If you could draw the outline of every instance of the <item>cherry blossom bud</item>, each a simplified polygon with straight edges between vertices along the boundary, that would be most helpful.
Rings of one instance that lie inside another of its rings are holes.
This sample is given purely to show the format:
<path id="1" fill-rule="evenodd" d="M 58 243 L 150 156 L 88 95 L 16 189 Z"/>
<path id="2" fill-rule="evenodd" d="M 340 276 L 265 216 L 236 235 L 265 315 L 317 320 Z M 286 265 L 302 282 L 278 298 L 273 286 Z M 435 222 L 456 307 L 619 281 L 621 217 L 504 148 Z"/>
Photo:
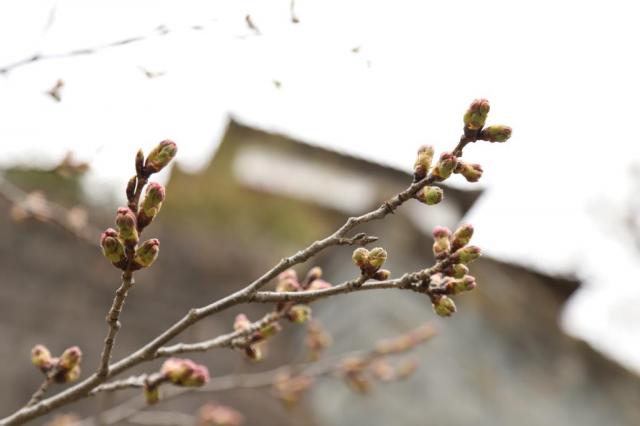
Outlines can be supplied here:
<path id="1" fill-rule="evenodd" d="M 311 308 L 307 305 L 302 304 L 298 304 L 291 307 L 287 313 L 287 318 L 292 322 L 301 324 L 307 321 L 311 318 L 312 313 Z"/>
<path id="2" fill-rule="evenodd" d="M 249 329 L 251 326 L 251 322 L 245 314 L 241 313 L 236 316 L 233 327 L 235 331 L 243 331 Z"/>
<path id="3" fill-rule="evenodd" d="M 82 352 L 78 346 L 72 346 L 74 347 L 67 348 L 60 357 L 58 363 L 58 368 L 65 370 L 71 370 L 80 364 L 82 357 Z"/>
<path id="4" fill-rule="evenodd" d="M 278 281 L 276 285 L 276 292 L 292 292 L 299 291 L 301 288 L 296 271 L 293 269 L 287 269 L 278 275 Z"/>
<path id="5" fill-rule="evenodd" d="M 210 378 L 208 370 L 205 366 L 197 364 L 189 359 L 171 358 L 165 361 L 161 369 L 161 373 L 164 377 L 175 385 L 189 387 L 199 387 L 205 384 Z"/>
<path id="6" fill-rule="evenodd" d="M 368 257 L 368 263 L 373 269 L 378 270 L 385 262 L 387 258 L 387 253 L 384 249 L 380 247 L 376 247 L 369 252 Z"/>
<path id="7" fill-rule="evenodd" d="M 282 329 L 279 323 L 273 322 L 265 325 L 260 328 L 257 333 L 259 340 L 264 340 L 274 336 L 279 333 Z"/>
<path id="8" fill-rule="evenodd" d="M 373 275 L 372 279 L 380 281 L 384 281 L 389 279 L 391 275 L 390 271 L 385 269 L 381 269 L 377 271 Z"/>
<path id="9" fill-rule="evenodd" d="M 433 233 L 434 242 L 433 247 L 433 252 L 436 259 L 440 260 L 448 256 L 451 250 L 450 241 L 450 232 L 448 228 L 439 226 L 434 228 Z"/>
<path id="10" fill-rule="evenodd" d="M 109 228 L 101 234 L 101 239 L 100 243 L 102 248 L 103 255 L 110 261 L 115 264 L 121 262 L 125 260 L 125 253 L 124 246 L 118 237 L 118 233 L 112 228 Z"/>
<path id="11" fill-rule="evenodd" d="M 457 165 L 457 157 L 452 154 L 444 151 L 441 155 L 432 172 L 433 176 L 440 180 L 445 180 L 452 174 L 455 169 Z"/>
<path id="12" fill-rule="evenodd" d="M 308 290 L 312 291 L 315 290 L 321 290 L 325 289 L 333 287 L 332 286 L 332 284 L 328 282 L 321 279 L 316 279 L 309 285 Z"/>
<path id="13" fill-rule="evenodd" d="M 119 231 L 119 237 L 127 244 L 135 245 L 138 241 L 137 223 L 136 216 L 128 207 L 122 207 L 117 210 L 116 223 L 118 227 Z"/>
<path id="14" fill-rule="evenodd" d="M 415 181 L 425 178 L 431 166 L 434 154 L 434 148 L 429 145 L 424 145 L 419 148 L 414 166 L 414 177 Z"/>
<path id="15" fill-rule="evenodd" d="M 177 145 L 173 142 L 169 140 L 164 140 L 151 151 L 147 157 L 144 167 L 146 173 L 156 173 L 163 169 L 175 156 L 177 152 Z"/>
<path id="16" fill-rule="evenodd" d="M 126 187 L 126 193 L 127 199 L 128 201 L 132 201 L 135 195 L 135 191 L 137 183 L 137 176 L 133 176 L 128 182 L 128 183 Z"/>
<path id="17" fill-rule="evenodd" d="M 484 99 L 477 99 L 473 101 L 464 115 L 463 119 L 465 127 L 471 130 L 480 130 L 485 124 L 490 107 L 488 100 Z"/>
<path id="18" fill-rule="evenodd" d="M 470 275 L 467 275 L 462 278 L 454 280 L 454 287 L 453 285 L 454 293 L 452 294 L 457 294 L 463 292 L 470 291 L 476 288 L 477 284 L 475 279 L 476 278 Z"/>
<path id="19" fill-rule="evenodd" d="M 74 367 L 69 370 L 65 371 L 62 375 L 58 374 L 55 378 L 56 381 L 63 383 L 71 383 L 77 381 L 80 376 L 81 372 L 80 366 L 79 365 L 75 365 Z"/>
<path id="20" fill-rule="evenodd" d="M 256 362 L 257 362 L 261 361 L 264 357 L 263 353 L 260 347 L 256 345 L 252 345 L 245 348 L 245 354 L 249 360 Z"/>
<path id="21" fill-rule="evenodd" d="M 479 247 L 473 246 L 466 246 L 456 251 L 452 257 L 452 261 L 455 263 L 460 263 L 467 264 L 472 262 L 481 256 L 481 251 Z"/>
<path id="22" fill-rule="evenodd" d="M 147 383 L 145 383 L 143 391 L 146 403 L 149 405 L 153 405 L 159 402 L 160 396 L 159 385 L 150 385 Z"/>
<path id="23" fill-rule="evenodd" d="M 432 298 L 432 303 L 434 311 L 436 314 L 442 317 L 447 317 L 451 315 L 456 312 L 456 307 L 454 301 L 450 298 L 444 295 L 434 295 Z"/>
<path id="24" fill-rule="evenodd" d="M 53 363 L 53 359 L 50 352 L 46 346 L 40 344 L 33 347 L 31 351 L 31 361 L 33 365 L 34 365 L 44 372 L 48 370 L 52 367 Z"/>
<path id="25" fill-rule="evenodd" d="M 139 149 L 136 154 L 135 161 L 135 168 L 137 175 L 138 176 L 142 176 L 144 171 L 144 154 L 142 150 L 143 149 Z"/>
<path id="26" fill-rule="evenodd" d="M 474 163 L 468 163 L 463 161 L 459 161 L 454 172 L 462 175 L 469 182 L 477 182 L 481 177 L 483 173 L 482 165 Z"/>
<path id="27" fill-rule="evenodd" d="M 355 249 L 352 255 L 352 259 L 353 261 L 358 267 L 363 268 L 368 264 L 369 252 L 370 251 L 363 247 L 360 247 Z"/>
<path id="28" fill-rule="evenodd" d="M 159 253 L 159 246 L 160 244 L 158 239 L 151 239 L 142 243 L 140 247 L 139 246 L 135 253 L 134 260 L 135 264 L 140 267 L 148 267 L 152 265 L 157 258 Z"/>
<path id="29" fill-rule="evenodd" d="M 309 270 L 306 276 L 304 281 L 305 285 L 305 289 L 307 287 L 316 280 L 320 279 L 322 276 L 322 270 L 319 266 L 315 266 Z"/>
<path id="30" fill-rule="evenodd" d="M 140 229 L 146 227 L 155 217 L 160 211 L 162 204 L 165 199 L 165 189 L 160 183 L 152 182 L 147 186 L 144 199 L 141 204 L 138 219 L 138 224 Z"/>
<path id="31" fill-rule="evenodd" d="M 418 191 L 416 194 L 416 199 L 425 204 L 430 205 L 434 205 L 440 203 L 443 199 L 443 191 L 441 188 L 433 186 L 426 186 Z"/>
<path id="32" fill-rule="evenodd" d="M 470 241 L 473 235 L 474 229 L 472 225 L 467 223 L 468 224 L 463 224 L 457 228 L 452 237 L 451 250 L 455 252 L 459 249 L 467 245 Z"/>
<path id="33" fill-rule="evenodd" d="M 469 270 L 467 266 L 459 263 L 459 264 L 452 265 L 450 269 L 447 271 L 450 276 L 457 279 L 464 277 L 467 273 L 468 275 Z"/>
<path id="34" fill-rule="evenodd" d="M 480 139 L 485 140 L 491 142 L 506 142 L 510 138 L 512 133 L 512 129 L 508 126 L 502 125 L 494 125 L 486 127 L 480 134 Z"/>

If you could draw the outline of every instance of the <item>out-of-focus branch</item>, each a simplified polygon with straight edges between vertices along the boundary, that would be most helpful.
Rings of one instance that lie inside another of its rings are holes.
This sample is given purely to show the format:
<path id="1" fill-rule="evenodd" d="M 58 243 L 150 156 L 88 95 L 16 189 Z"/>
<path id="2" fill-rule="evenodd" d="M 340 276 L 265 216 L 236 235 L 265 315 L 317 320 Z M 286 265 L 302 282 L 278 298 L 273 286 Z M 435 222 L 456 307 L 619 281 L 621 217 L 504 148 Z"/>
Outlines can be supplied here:
<path id="1" fill-rule="evenodd" d="M 40 192 L 27 193 L 9 181 L 0 173 L 0 196 L 12 204 L 12 216 L 17 220 L 24 218 L 34 218 L 37 220 L 48 223 L 53 223 L 83 241 L 95 246 L 97 237 L 101 232 L 86 220 L 86 211 L 78 206 L 70 209 L 49 200 Z"/>

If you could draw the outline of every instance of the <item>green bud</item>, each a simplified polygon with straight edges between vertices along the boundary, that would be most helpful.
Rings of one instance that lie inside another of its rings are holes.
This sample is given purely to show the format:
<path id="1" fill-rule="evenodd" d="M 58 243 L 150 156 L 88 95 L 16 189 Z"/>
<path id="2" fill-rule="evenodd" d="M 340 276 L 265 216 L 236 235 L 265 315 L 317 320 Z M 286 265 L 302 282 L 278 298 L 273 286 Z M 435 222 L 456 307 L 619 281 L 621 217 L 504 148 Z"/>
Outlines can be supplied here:
<path id="1" fill-rule="evenodd" d="M 60 375 L 56 376 L 56 379 L 64 383 L 71 383 L 77 381 L 80 376 L 81 372 L 80 366 L 76 364 L 73 368 L 67 371 L 62 375 Z M 59 379 L 61 378 L 62 380 Z"/>
<path id="2" fill-rule="evenodd" d="M 160 211 L 162 204 L 165 199 L 165 189 L 160 183 L 152 182 L 147 186 L 144 199 L 141 204 L 138 219 L 138 224 L 141 229 L 147 226 L 155 217 Z"/>
<path id="3" fill-rule="evenodd" d="M 209 379 L 209 373 L 207 368 L 188 359 L 171 358 L 165 361 L 161 369 L 161 374 L 172 383 L 179 386 L 192 387 L 199 387 L 205 384 Z"/>
<path id="4" fill-rule="evenodd" d="M 431 166 L 434 154 L 434 148 L 429 145 L 424 145 L 419 148 L 414 166 L 414 177 L 416 181 L 420 180 L 425 178 Z"/>
<path id="5" fill-rule="evenodd" d="M 451 267 L 451 271 L 450 275 L 454 278 L 461 278 L 468 274 L 469 270 L 467 266 L 463 264 L 456 264 Z"/>
<path id="6" fill-rule="evenodd" d="M 368 263 L 369 254 L 369 250 L 363 247 L 360 247 L 355 249 L 352 255 L 352 259 L 355 264 L 359 267 L 361 268 L 365 267 Z"/>
<path id="7" fill-rule="evenodd" d="M 491 142 L 506 142 L 510 138 L 512 133 L 512 129 L 508 126 L 502 125 L 493 125 L 489 126 L 482 131 L 479 138 Z"/>
<path id="8" fill-rule="evenodd" d="M 389 279 L 391 275 L 391 271 L 384 269 L 379 269 L 381 270 L 376 271 L 372 278 L 379 281 L 384 281 Z"/>
<path id="9" fill-rule="evenodd" d="M 454 172 L 462 175 L 469 182 L 477 182 L 481 177 L 483 173 L 483 170 L 480 164 L 472 163 L 468 163 L 461 161 L 459 161 Z"/>
<path id="10" fill-rule="evenodd" d="M 454 281 L 454 294 L 462 292 L 470 291 L 478 287 L 474 276 L 466 275 L 462 278 L 458 279 Z"/>
<path id="11" fill-rule="evenodd" d="M 463 119 L 465 127 L 471 130 L 480 130 L 485 124 L 490 107 L 488 100 L 484 99 L 477 99 L 473 101 L 464 115 Z"/>
<path id="12" fill-rule="evenodd" d="M 310 306 L 302 304 L 298 304 L 293 306 L 289 310 L 287 314 L 287 318 L 292 322 L 301 324 L 309 320 L 311 317 L 312 312 Z"/>
<path id="13" fill-rule="evenodd" d="M 136 251 L 134 257 L 134 261 L 138 267 L 147 267 L 151 266 L 158 256 L 159 250 L 159 239 L 151 239 L 144 242 Z"/>
<path id="14" fill-rule="evenodd" d="M 371 267 L 377 270 L 384 264 L 387 258 L 387 252 L 382 248 L 378 247 L 373 249 L 369 252 L 368 258 L 368 262 Z"/>
<path id="15" fill-rule="evenodd" d="M 456 251 L 452 257 L 453 263 L 458 263 L 467 264 L 472 262 L 481 256 L 481 251 L 479 247 L 473 246 L 466 246 Z"/>
<path id="16" fill-rule="evenodd" d="M 272 322 L 274 323 L 269 323 L 263 326 L 258 330 L 257 334 L 259 340 L 263 340 L 274 336 L 280 332 L 282 328 L 278 322 Z"/>
<path id="17" fill-rule="evenodd" d="M 101 244 L 103 255 L 111 262 L 115 264 L 121 262 L 125 260 L 125 253 L 124 246 L 118 237 L 118 233 L 112 228 L 109 228 L 101 234 Z"/>
<path id="18" fill-rule="evenodd" d="M 452 315 L 456 312 L 456 305 L 452 299 L 444 295 L 435 295 L 432 299 L 432 305 L 435 313 L 442 317 L 448 317 Z"/>
<path id="19" fill-rule="evenodd" d="M 156 173 L 163 169 L 175 156 L 177 152 L 177 145 L 173 142 L 169 140 L 164 140 L 151 151 L 147 157 L 144 168 L 147 173 Z"/>
<path id="20" fill-rule="evenodd" d="M 437 204 L 443 200 L 443 191 L 441 188 L 433 186 L 426 186 L 418 191 L 416 194 L 416 199 L 428 205 L 433 205 Z"/>
<path id="21" fill-rule="evenodd" d="M 470 241 L 473 235 L 474 229 L 472 225 L 467 223 L 468 224 L 463 224 L 457 228 L 453 235 L 452 240 L 451 250 L 455 252 L 459 249 L 467 245 Z"/>
<path id="22" fill-rule="evenodd" d="M 116 223 L 118 227 L 119 231 L 119 237 L 127 244 L 133 245 L 137 243 L 139 238 L 138 236 L 136 215 L 128 207 L 122 207 L 117 210 Z"/>
<path id="23" fill-rule="evenodd" d="M 144 397 L 147 405 L 153 405 L 159 402 L 160 397 L 159 386 L 157 385 L 149 385 L 145 382 L 143 393 L 144 391 Z"/>
<path id="24" fill-rule="evenodd" d="M 433 176 L 440 180 L 446 179 L 452 174 L 455 169 L 457 165 L 457 157 L 452 154 L 447 152 L 443 152 L 440 157 L 438 162 L 435 166 L 432 172 Z"/>
<path id="25" fill-rule="evenodd" d="M 80 364 L 82 356 L 82 352 L 78 346 L 72 346 L 74 347 L 67 348 L 59 358 L 58 367 L 63 370 L 71 370 Z"/>
<path id="26" fill-rule="evenodd" d="M 40 370 L 45 371 L 49 370 L 52 366 L 53 362 L 53 359 L 50 352 L 46 346 L 42 345 L 35 345 L 31 351 L 31 360 L 32 364 L 40 369 Z"/>

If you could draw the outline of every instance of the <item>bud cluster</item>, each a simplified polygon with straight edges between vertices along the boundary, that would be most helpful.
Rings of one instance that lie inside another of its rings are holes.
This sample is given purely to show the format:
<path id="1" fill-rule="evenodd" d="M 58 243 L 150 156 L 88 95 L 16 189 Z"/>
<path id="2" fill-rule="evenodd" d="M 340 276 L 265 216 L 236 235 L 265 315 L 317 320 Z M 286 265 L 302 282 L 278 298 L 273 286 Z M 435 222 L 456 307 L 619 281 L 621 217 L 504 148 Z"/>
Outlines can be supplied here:
<path id="1" fill-rule="evenodd" d="M 384 280 L 388 279 L 390 275 L 390 271 L 384 269 L 380 269 L 387 259 L 387 253 L 384 249 L 379 247 L 369 250 L 363 247 L 361 247 L 354 250 L 352 257 L 353 262 L 360 268 L 362 274 L 366 277 L 378 280 Z"/>
<path id="2" fill-rule="evenodd" d="M 485 127 L 486 122 L 490 108 L 488 100 L 484 99 L 476 99 L 470 105 L 463 117 L 465 136 L 475 139 L 483 140 L 491 142 L 505 142 L 510 138 L 512 131 L 510 127 L 503 125 L 492 125 Z"/>
<path id="3" fill-rule="evenodd" d="M 58 357 L 53 357 L 48 349 L 43 345 L 36 345 L 31 352 L 31 363 L 39 369 L 53 381 L 57 383 L 68 383 L 76 381 L 79 377 L 81 372 L 80 365 L 82 358 L 82 351 L 76 346 L 69 347 Z"/>
<path id="4" fill-rule="evenodd" d="M 428 289 L 434 311 L 440 316 L 450 316 L 456 312 L 456 306 L 454 302 L 449 296 L 473 290 L 477 286 L 475 277 L 468 275 L 469 270 L 467 265 L 480 257 L 481 252 L 478 247 L 468 245 L 473 235 L 473 227 L 469 224 L 461 224 L 452 235 L 448 228 L 440 227 L 434 228 L 433 233 L 434 240 L 433 253 L 437 260 L 449 262 L 446 268 L 440 272 L 431 275 L 428 281 Z"/>
<path id="5" fill-rule="evenodd" d="M 246 337 L 244 344 L 241 344 L 248 359 L 256 362 L 263 359 L 263 353 L 262 346 L 267 340 L 280 332 L 282 328 L 278 322 L 274 321 L 267 322 L 267 323 L 252 331 L 252 328 L 256 326 L 250 321 L 246 315 L 241 313 L 236 316 L 233 327 L 236 332 L 245 332 L 249 333 Z"/>
<path id="6" fill-rule="evenodd" d="M 209 372 L 206 366 L 197 364 L 190 359 L 170 358 L 164 362 L 161 368 L 160 373 L 166 380 L 177 386 L 188 387 L 201 387 L 209 381 L 210 377 Z"/>
<path id="7" fill-rule="evenodd" d="M 149 225 L 158 214 L 165 199 L 165 189 L 161 184 L 154 182 L 147 185 L 143 200 L 139 201 L 142 190 L 150 175 L 159 171 L 167 165 L 175 155 L 177 151 L 177 145 L 173 142 L 165 140 L 155 147 L 147 157 L 145 162 L 143 151 L 138 151 L 135 162 L 136 174 L 129 181 L 126 188 L 126 195 L 129 202 L 128 207 L 121 207 L 117 209 L 115 222 L 118 230 L 109 228 L 102 233 L 100 242 L 104 256 L 118 269 L 132 271 L 151 266 L 158 256 L 159 250 L 159 240 L 151 239 L 144 242 L 138 247 L 139 235 L 145 227 Z"/>

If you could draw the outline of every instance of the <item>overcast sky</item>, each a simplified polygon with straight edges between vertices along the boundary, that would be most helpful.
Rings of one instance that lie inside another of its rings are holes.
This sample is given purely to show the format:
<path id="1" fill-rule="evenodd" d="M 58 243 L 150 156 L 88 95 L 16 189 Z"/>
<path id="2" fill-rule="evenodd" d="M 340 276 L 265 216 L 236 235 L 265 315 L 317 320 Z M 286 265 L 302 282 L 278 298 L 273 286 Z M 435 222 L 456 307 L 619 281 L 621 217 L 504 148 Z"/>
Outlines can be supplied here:
<path id="1" fill-rule="evenodd" d="M 122 185 L 130 173 L 130 159 L 139 145 L 147 149 L 162 139 L 171 138 L 180 144 L 179 162 L 195 171 L 211 158 L 230 113 L 254 125 L 409 170 L 418 145 L 428 143 L 450 150 L 460 133 L 462 111 L 473 98 L 486 97 L 493 103 L 489 122 L 512 125 L 515 134 L 507 144 L 475 144 L 464 156 L 485 166 L 482 183 L 488 191 L 467 218 L 477 226 L 477 241 L 490 255 L 554 274 L 578 275 L 586 284 L 570 302 L 563 321 L 566 330 L 640 372 L 640 259 L 627 225 L 633 204 L 640 211 L 630 169 L 640 160 L 636 129 L 639 115 L 638 12 L 631 1 L 481 1 L 295 1 L 295 11 L 300 23 L 291 23 L 290 1 L 107 1 L 78 0 L 42 1 L 7 0 L 0 4 L 0 68 L 35 54 L 60 57 L 16 67 L 0 77 L 0 166 L 35 162 L 54 164 L 70 149 L 92 165 L 91 182 Z M 65 57 L 65 53 L 141 36 L 146 40 L 98 50 L 94 54 Z M 63 78 L 62 103 L 44 93 Z M 141 69 L 164 74 L 149 80 Z M 248 13 L 258 31 L 249 28 L 244 19 Z"/>

